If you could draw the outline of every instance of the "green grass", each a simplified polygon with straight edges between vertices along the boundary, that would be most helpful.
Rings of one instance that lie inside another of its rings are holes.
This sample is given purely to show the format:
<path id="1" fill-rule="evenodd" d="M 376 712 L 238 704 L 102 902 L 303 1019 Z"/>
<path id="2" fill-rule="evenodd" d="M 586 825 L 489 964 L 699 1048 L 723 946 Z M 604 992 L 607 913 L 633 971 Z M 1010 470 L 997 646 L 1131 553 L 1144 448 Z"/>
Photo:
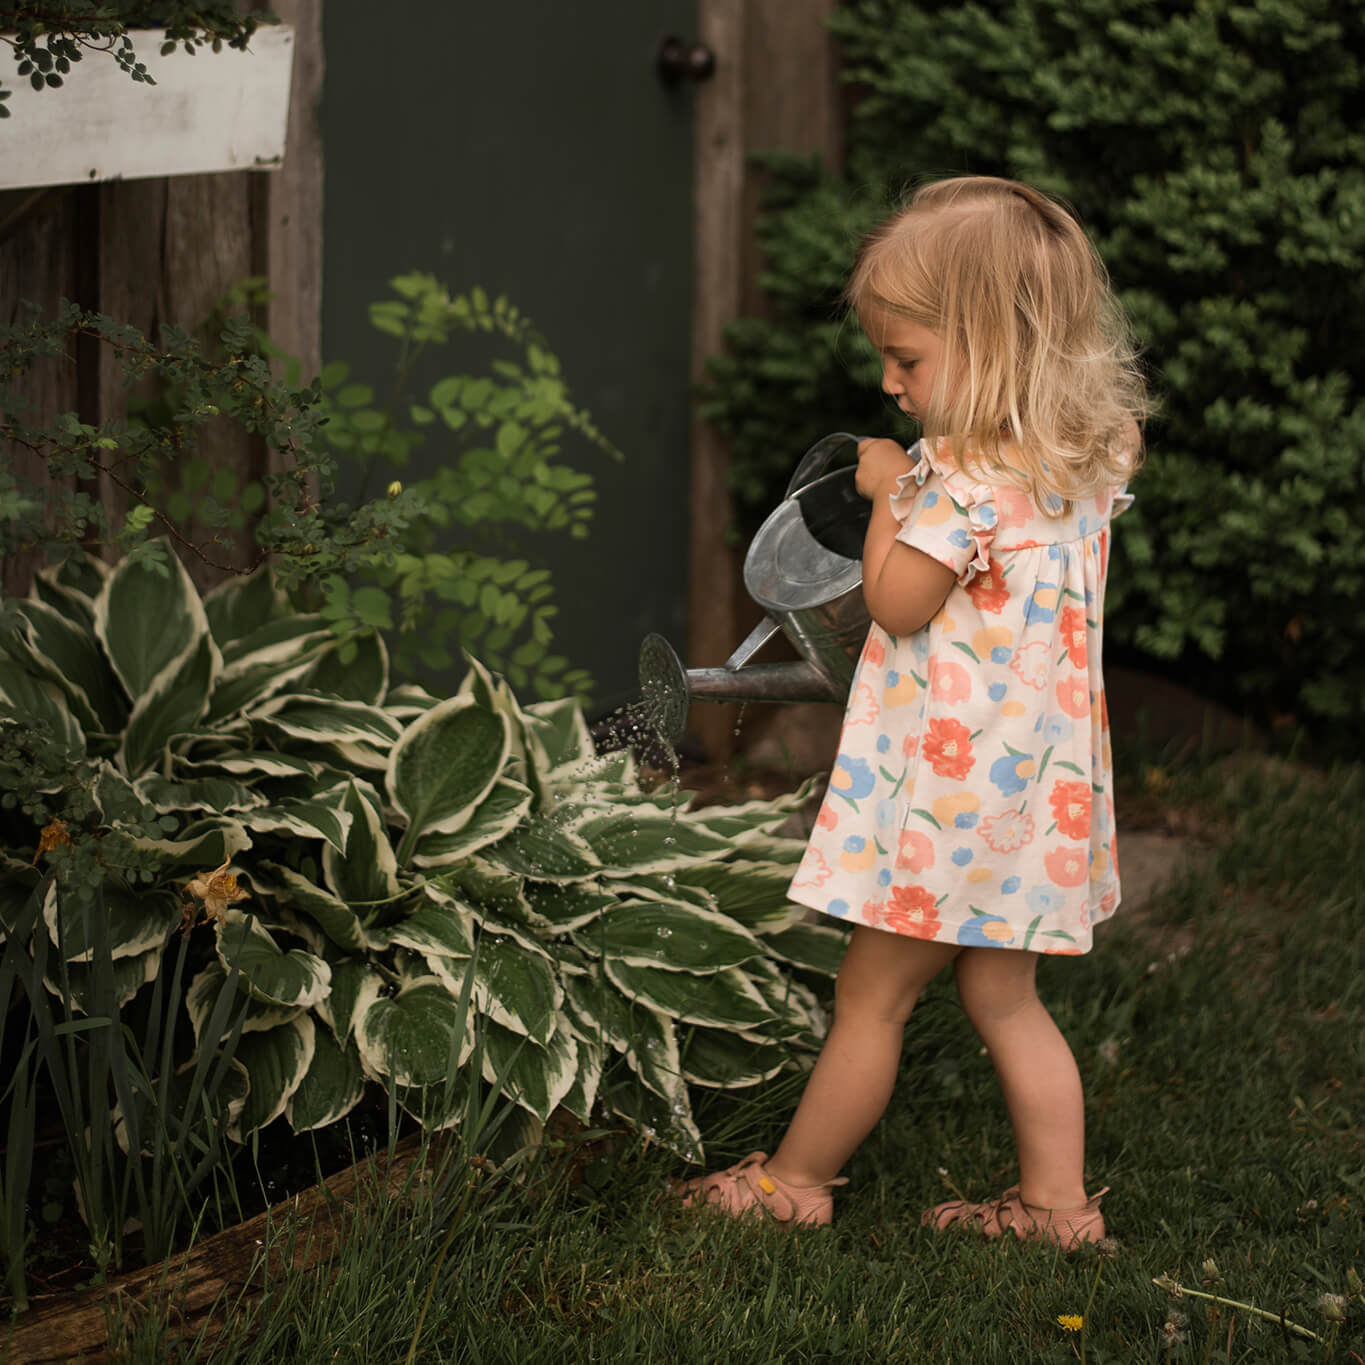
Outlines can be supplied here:
<path id="1" fill-rule="evenodd" d="M 632 1360 L 670 1362 L 1165 1362 L 1358 1361 L 1365 1357 L 1365 1301 L 1353 1298 L 1337 1328 L 1323 1315 L 1322 1294 L 1351 1295 L 1348 1271 L 1365 1277 L 1365 774 L 1358 766 L 1301 782 L 1257 764 L 1242 775 L 1205 763 L 1165 782 L 1161 802 L 1197 813 L 1212 842 L 1141 916 L 1121 912 L 1086 957 L 1045 962 L 1039 985 L 1076 1052 L 1089 1093 L 1088 1185 L 1113 1187 L 1103 1206 L 1116 1246 L 1067 1258 L 1049 1249 L 921 1230 L 918 1212 L 946 1195 L 945 1176 L 967 1196 L 995 1194 L 1014 1178 L 1012 1138 L 990 1067 L 946 983 L 937 983 L 908 1028 L 902 1079 L 890 1112 L 850 1165 L 832 1229 L 794 1232 L 683 1211 L 658 1192 L 680 1163 L 633 1140 L 549 1150 L 524 1179 L 467 1187 L 463 1166 L 433 1196 L 414 1195 L 358 1229 L 331 1282 L 281 1280 L 264 1307 L 241 1313 L 211 1359 L 229 1361 L 429 1361 L 550 1363 Z M 776 1142 L 796 1097 L 790 1084 L 714 1101 L 701 1110 L 713 1166 Z M 1311 1341 L 1244 1310 L 1168 1295 L 1151 1281 L 1166 1274 L 1188 1287 L 1257 1306 L 1319 1335 Z M 210 1359 L 191 1345 L 173 1358 L 163 1324 L 141 1321 L 127 1341 L 127 1360 Z M 1084 1332 L 1065 1332 L 1058 1315 L 1085 1314 Z"/>

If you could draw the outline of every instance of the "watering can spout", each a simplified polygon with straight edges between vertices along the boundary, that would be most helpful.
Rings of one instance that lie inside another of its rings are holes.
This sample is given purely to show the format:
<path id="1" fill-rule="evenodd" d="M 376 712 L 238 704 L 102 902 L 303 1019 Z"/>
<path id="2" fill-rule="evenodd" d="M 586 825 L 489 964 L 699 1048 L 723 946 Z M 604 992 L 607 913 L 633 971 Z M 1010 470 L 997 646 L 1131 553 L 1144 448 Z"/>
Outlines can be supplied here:
<path id="1" fill-rule="evenodd" d="M 767 614 L 721 668 L 686 669 L 664 637 L 653 633 L 643 641 L 639 659 L 639 678 L 646 711 L 659 734 L 675 744 L 682 737 L 691 700 L 844 703 L 870 622 L 861 589 L 861 548 L 871 509 L 856 491 L 856 452 L 860 437 L 836 432 L 816 443 L 798 465 L 782 503 L 765 521 L 749 547 L 744 564 L 744 584 L 750 596 Z M 780 631 L 801 655 L 801 662 L 755 665 L 748 661 Z"/>

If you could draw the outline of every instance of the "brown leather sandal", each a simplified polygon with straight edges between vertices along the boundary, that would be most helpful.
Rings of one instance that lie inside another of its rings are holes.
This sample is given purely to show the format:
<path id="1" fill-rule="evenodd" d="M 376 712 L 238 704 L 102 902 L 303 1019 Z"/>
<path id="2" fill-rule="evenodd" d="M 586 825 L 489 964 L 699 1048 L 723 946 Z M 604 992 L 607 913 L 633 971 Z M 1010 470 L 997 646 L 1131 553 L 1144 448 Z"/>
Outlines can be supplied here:
<path id="1" fill-rule="evenodd" d="M 1110 1188 L 1105 1187 L 1081 1206 L 1069 1209 L 1052 1209 L 1023 1203 L 1016 1184 L 994 1200 L 983 1203 L 955 1200 L 940 1204 L 922 1214 L 921 1225 L 942 1229 L 957 1226 L 970 1228 L 988 1237 L 999 1237 L 1010 1231 L 1020 1240 L 1052 1243 L 1068 1253 L 1084 1243 L 1099 1241 L 1106 1235 L 1103 1217 L 1097 1205 Z"/>
<path id="2" fill-rule="evenodd" d="M 756 1213 L 766 1214 L 781 1224 L 823 1226 L 831 1224 L 833 1211 L 832 1188 L 847 1184 L 847 1178 L 841 1177 L 820 1185 L 809 1187 L 793 1186 L 771 1175 L 763 1164 L 769 1157 L 760 1151 L 751 1154 L 735 1165 L 720 1172 L 675 1183 L 674 1189 L 686 1207 L 713 1207 L 735 1217 Z"/>

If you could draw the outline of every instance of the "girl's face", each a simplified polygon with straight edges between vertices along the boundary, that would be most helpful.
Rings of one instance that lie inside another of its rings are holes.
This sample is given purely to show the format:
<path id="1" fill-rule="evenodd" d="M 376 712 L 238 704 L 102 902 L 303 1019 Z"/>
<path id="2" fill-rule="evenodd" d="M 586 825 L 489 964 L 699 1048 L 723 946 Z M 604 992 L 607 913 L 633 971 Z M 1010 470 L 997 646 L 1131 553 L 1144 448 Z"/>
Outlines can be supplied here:
<path id="1" fill-rule="evenodd" d="M 943 351 L 942 337 L 927 328 L 906 319 L 877 312 L 866 319 L 865 332 L 881 356 L 883 368 L 881 388 L 892 398 L 903 413 L 923 422 L 937 379 Z"/>

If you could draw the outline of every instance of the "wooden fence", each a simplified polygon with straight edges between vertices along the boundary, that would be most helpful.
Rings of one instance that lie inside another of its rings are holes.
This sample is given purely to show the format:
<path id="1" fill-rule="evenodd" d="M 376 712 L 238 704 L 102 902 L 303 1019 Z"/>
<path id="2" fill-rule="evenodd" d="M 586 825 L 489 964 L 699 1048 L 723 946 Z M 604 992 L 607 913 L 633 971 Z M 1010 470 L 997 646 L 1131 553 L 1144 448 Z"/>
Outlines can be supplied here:
<path id="1" fill-rule="evenodd" d="M 232 287 L 253 276 L 267 276 L 273 297 L 256 318 L 278 345 L 302 360 L 305 380 L 320 367 L 322 160 L 316 113 L 322 78 L 321 0 L 274 0 L 273 10 L 296 31 L 288 140 L 283 168 L 6 191 L 0 195 L 0 308 L 11 323 L 19 317 L 23 301 L 31 301 L 49 315 L 63 297 L 155 336 L 168 322 L 192 330 L 210 316 Z M 127 401 L 108 350 L 93 343 L 34 373 L 25 395 L 42 415 L 74 410 L 83 422 L 96 424 L 123 416 Z M 264 445 L 225 425 L 208 428 L 199 452 L 247 481 L 268 472 Z M 5 595 L 25 593 L 37 557 L 21 553 L 0 562 L 0 588 Z M 45 472 L 31 453 L 11 448 L 0 453 L 28 481 L 44 486 Z M 88 490 L 116 509 L 120 504 L 111 487 L 95 486 Z M 189 567 L 203 587 L 219 576 L 202 565 Z M 246 562 L 250 548 L 242 545 L 228 561 Z M 0 125 L 0 137 L 22 136 L 22 129 Z M 61 100 L 60 89 L 43 96 Z"/>

